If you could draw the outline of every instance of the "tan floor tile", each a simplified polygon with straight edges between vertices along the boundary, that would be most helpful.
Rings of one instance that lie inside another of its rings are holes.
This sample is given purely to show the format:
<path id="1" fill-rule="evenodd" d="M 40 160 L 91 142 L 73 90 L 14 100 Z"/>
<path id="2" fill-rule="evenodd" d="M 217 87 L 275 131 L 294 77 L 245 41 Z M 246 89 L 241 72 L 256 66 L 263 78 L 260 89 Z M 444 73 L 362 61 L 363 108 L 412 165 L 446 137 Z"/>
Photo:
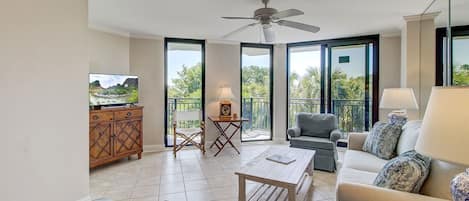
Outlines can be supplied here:
<path id="1" fill-rule="evenodd" d="M 237 201 L 238 179 L 234 172 L 243 165 L 270 147 L 275 146 L 286 146 L 288 145 L 246 145 L 240 146 L 241 155 L 237 154 L 232 148 L 227 148 L 217 157 L 212 157 L 216 150 L 210 150 L 204 155 L 197 150 L 190 148 L 178 152 L 178 157 L 174 158 L 171 151 L 156 153 L 145 153 L 140 161 L 133 158 L 131 160 L 124 159 L 114 163 L 93 169 L 90 174 L 90 190 L 92 199 L 105 197 L 110 198 L 114 201 L 216 201 Z M 325 172 L 315 171 L 313 201 L 330 201 L 335 200 L 335 187 L 337 175 Z M 251 183 L 247 182 L 248 190 Z"/>

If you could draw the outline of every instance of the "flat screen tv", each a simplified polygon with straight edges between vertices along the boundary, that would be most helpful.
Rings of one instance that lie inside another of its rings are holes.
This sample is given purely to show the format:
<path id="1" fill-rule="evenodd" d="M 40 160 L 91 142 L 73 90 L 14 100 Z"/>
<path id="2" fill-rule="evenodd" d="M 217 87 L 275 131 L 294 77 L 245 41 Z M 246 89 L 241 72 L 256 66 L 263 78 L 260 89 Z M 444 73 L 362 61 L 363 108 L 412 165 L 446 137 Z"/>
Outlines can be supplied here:
<path id="1" fill-rule="evenodd" d="M 138 103 L 138 77 L 136 76 L 123 75 L 101 74 L 89 74 L 89 102 L 90 106 L 111 106 L 118 105 L 133 104 Z"/>

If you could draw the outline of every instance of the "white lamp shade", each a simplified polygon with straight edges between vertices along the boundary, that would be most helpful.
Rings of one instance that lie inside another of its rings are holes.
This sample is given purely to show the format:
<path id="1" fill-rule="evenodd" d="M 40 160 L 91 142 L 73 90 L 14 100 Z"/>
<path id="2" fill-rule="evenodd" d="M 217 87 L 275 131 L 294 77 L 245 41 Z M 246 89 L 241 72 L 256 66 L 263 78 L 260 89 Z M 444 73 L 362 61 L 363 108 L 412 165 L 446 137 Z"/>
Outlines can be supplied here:
<path id="1" fill-rule="evenodd" d="M 384 89 L 383 94 L 381 98 L 380 104 L 380 108 L 387 109 L 418 109 L 418 105 L 412 88 L 387 88 L 389 89 Z"/>
<path id="2" fill-rule="evenodd" d="M 229 101 L 233 99 L 234 97 L 234 96 L 230 87 L 224 87 L 222 88 L 221 88 L 218 98 L 221 101 Z"/>
<path id="3" fill-rule="evenodd" d="M 434 87 L 432 90 L 424 117 L 419 137 L 415 148 L 417 152 L 440 160 L 462 165 L 469 165 L 469 88 L 452 88 Z"/>

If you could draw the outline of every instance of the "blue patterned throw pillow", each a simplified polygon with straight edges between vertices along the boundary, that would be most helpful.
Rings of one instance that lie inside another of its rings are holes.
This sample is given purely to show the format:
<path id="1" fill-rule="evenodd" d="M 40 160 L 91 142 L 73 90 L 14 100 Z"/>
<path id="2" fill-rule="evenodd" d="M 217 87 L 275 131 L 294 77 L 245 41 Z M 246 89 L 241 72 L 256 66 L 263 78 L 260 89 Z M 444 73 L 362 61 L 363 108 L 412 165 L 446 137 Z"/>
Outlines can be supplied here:
<path id="1" fill-rule="evenodd" d="M 367 137 L 363 146 L 362 150 L 373 154 L 380 158 L 388 160 L 395 156 L 395 151 L 399 138 L 401 134 L 401 126 L 396 124 L 391 124 L 383 122 L 377 122 L 373 127 L 372 131 Z"/>
<path id="2" fill-rule="evenodd" d="M 413 150 L 406 152 L 391 160 L 387 163 L 379 173 L 374 181 L 374 185 L 380 187 L 401 191 L 414 193 L 418 193 L 429 173 L 430 169 L 431 158 L 420 154 Z"/>

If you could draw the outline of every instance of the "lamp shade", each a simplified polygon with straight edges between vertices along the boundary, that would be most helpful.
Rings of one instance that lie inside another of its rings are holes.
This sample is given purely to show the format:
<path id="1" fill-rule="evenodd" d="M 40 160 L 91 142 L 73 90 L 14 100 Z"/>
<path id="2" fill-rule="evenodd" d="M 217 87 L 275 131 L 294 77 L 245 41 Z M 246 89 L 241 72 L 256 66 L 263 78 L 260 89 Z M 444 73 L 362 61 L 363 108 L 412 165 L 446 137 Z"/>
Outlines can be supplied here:
<path id="1" fill-rule="evenodd" d="M 230 87 L 222 87 L 218 96 L 218 100 L 223 101 L 229 101 L 233 99 L 234 97 L 234 96 Z"/>
<path id="2" fill-rule="evenodd" d="M 384 89 L 383 94 L 381 98 L 380 104 L 380 108 L 387 109 L 418 109 L 418 105 L 412 88 L 387 88 L 389 89 Z"/>
<path id="3" fill-rule="evenodd" d="M 457 88 L 453 87 L 433 87 L 422 123 L 420 134 L 415 147 L 416 151 L 422 154 L 427 155 L 440 160 L 463 165 L 469 165 L 469 88 L 465 87 L 461 87 Z"/>

